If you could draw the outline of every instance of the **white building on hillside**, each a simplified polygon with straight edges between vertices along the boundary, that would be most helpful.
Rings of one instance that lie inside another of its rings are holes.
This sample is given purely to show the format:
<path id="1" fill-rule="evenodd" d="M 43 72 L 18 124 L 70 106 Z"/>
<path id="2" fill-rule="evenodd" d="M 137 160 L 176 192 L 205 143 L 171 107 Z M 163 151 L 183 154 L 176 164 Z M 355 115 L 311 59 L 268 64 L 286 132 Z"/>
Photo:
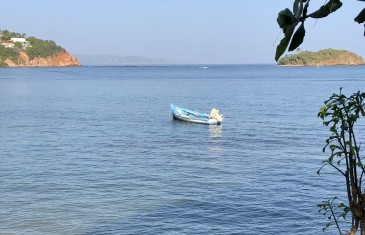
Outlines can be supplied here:
<path id="1" fill-rule="evenodd" d="M 23 44 L 24 43 L 26 43 L 26 38 L 11 38 L 11 41 L 15 42 L 19 42 Z"/>
<path id="2" fill-rule="evenodd" d="M 27 47 L 31 47 L 30 43 L 28 43 L 30 42 L 25 39 L 27 38 L 11 38 L 11 41 L 15 43 L 16 42 L 18 42 L 22 44 L 23 49 L 26 49 Z"/>

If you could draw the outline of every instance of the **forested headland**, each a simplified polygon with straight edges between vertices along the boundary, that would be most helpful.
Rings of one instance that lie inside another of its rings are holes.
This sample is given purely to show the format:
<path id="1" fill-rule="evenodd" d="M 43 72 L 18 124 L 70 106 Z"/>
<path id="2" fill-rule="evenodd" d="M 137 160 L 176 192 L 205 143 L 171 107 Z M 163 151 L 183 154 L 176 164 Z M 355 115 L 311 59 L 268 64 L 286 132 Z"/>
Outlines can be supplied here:
<path id="1" fill-rule="evenodd" d="M 23 33 L 19 33 L 11 32 L 7 30 L 0 31 L 0 67 L 38 67 L 61 66 L 80 66 L 80 64 L 76 58 L 71 55 L 63 48 L 51 40 L 45 40 L 39 39 L 33 36 L 28 37 Z"/>
<path id="2" fill-rule="evenodd" d="M 325 49 L 317 52 L 306 51 L 302 51 L 296 54 L 290 54 L 283 57 L 277 62 L 278 65 L 287 66 L 324 66 L 347 65 L 365 65 L 363 58 L 356 54 L 352 52 L 346 50 L 330 49 Z"/>

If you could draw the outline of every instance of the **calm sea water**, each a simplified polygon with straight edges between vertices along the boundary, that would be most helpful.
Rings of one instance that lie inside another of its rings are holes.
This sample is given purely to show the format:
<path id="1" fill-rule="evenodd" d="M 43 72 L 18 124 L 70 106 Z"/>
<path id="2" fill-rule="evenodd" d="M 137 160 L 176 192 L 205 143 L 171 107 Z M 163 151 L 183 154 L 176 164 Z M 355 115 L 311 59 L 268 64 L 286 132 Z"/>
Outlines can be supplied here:
<path id="1" fill-rule="evenodd" d="M 248 65 L 206 66 L 193 65 L 189 66 L 164 66 L 0 69 L 0 234 L 187 234 L 321 234 L 327 219 L 317 212 L 316 204 L 334 195 L 344 196 L 343 180 L 330 168 L 326 168 L 320 177 L 316 173 L 325 157 L 321 150 L 329 133 L 316 116 L 324 101 L 341 87 L 347 95 L 365 88 L 365 67 L 279 67 L 271 65 Z M 226 117 L 221 126 L 207 126 L 173 121 L 169 111 L 169 103 L 207 112 L 214 106 Z M 364 143 L 365 126 L 363 121 L 359 123 L 358 137 Z"/>

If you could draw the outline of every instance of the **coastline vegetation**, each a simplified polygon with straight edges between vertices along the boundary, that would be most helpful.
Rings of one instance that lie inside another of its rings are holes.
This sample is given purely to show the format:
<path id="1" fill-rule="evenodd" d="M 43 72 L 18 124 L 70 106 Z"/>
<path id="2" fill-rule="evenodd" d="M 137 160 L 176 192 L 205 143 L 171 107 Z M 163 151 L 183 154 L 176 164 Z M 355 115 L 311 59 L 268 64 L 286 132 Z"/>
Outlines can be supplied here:
<path id="1" fill-rule="evenodd" d="M 323 231 L 335 224 L 340 234 L 344 234 L 340 226 L 340 219 L 346 221 L 347 214 L 351 214 L 351 229 L 347 234 L 355 235 L 360 226 L 361 234 L 365 234 L 365 193 L 362 187 L 363 176 L 365 174 L 364 159 L 360 154 L 360 150 L 361 144 L 356 137 L 358 137 L 358 133 L 355 134 L 355 124 L 360 118 L 365 116 L 365 92 L 357 92 L 348 97 L 342 93 L 341 87 L 339 94 L 333 94 L 329 99 L 325 101 L 325 105 L 320 110 L 318 115 L 323 121 L 323 125 L 329 127 L 331 135 L 327 140 L 322 152 L 330 152 L 329 157 L 323 161 L 323 165 L 317 172 L 318 176 L 324 166 L 330 166 L 337 171 L 339 175 L 345 178 L 345 186 L 347 194 L 347 203 L 340 202 L 340 203 L 335 202 L 337 197 L 326 200 L 317 205 L 320 212 L 327 217 L 329 221 L 323 229 Z"/>
<path id="2" fill-rule="evenodd" d="M 26 49 L 25 51 L 31 60 L 37 57 L 46 57 L 55 55 L 60 52 L 64 50 L 61 46 L 57 46 L 55 42 L 51 40 L 44 40 L 38 39 L 34 37 L 28 37 L 27 39 L 29 42 L 31 46 L 27 48 Z"/>
<path id="3" fill-rule="evenodd" d="M 27 35 L 23 33 L 23 34 L 18 33 L 14 32 L 11 32 L 7 30 L 0 30 L 0 41 L 10 41 L 12 37 L 13 38 L 25 38 L 26 36 Z"/>
<path id="4" fill-rule="evenodd" d="M 19 54 L 21 51 L 28 55 L 30 61 L 35 58 L 43 58 L 56 55 L 60 52 L 64 51 L 65 49 L 57 45 L 54 41 L 50 40 L 42 40 L 37 38 L 33 36 L 27 38 L 25 33 L 21 33 L 11 32 L 7 30 L 2 30 L 4 31 L 0 31 L 0 66 L 2 67 L 7 66 L 6 60 L 8 59 L 14 62 L 14 63 L 18 63 L 20 59 Z M 23 43 L 17 41 L 11 40 L 15 38 L 23 40 Z"/>
<path id="5" fill-rule="evenodd" d="M 15 62 L 18 61 L 19 57 L 19 49 L 15 48 L 5 48 L 4 46 L 0 45 L 0 67 L 5 67 L 8 65 L 5 62 L 6 59 L 9 59 Z"/>
<path id="6" fill-rule="evenodd" d="M 279 65 L 316 65 L 329 60 L 338 60 L 338 63 L 341 64 L 339 57 L 344 54 L 349 53 L 349 51 L 336 49 L 325 49 L 317 52 L 305 51 L 300 52 L 296 54 L 290 54 L 283 57 L 276 63 Z"/>

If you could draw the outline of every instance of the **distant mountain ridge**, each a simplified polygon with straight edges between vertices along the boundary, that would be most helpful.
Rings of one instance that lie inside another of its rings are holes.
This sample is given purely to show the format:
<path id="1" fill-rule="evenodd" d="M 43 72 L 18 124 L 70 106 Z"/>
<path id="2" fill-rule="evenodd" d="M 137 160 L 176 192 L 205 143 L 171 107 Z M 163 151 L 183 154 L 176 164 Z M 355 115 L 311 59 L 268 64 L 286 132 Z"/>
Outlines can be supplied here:
<path id="1" fill-rule="evenodd" d="M 83 65 L 96 66 L 108 66 L 129 65 L 148 65 L 169 64 L 177 64 L 174 62 L 162 59 L 150 58 L 145 57 L 141 56 L 127 56 L 105 55 L 92 55 L 76 54 L 75 56 Z"/>

